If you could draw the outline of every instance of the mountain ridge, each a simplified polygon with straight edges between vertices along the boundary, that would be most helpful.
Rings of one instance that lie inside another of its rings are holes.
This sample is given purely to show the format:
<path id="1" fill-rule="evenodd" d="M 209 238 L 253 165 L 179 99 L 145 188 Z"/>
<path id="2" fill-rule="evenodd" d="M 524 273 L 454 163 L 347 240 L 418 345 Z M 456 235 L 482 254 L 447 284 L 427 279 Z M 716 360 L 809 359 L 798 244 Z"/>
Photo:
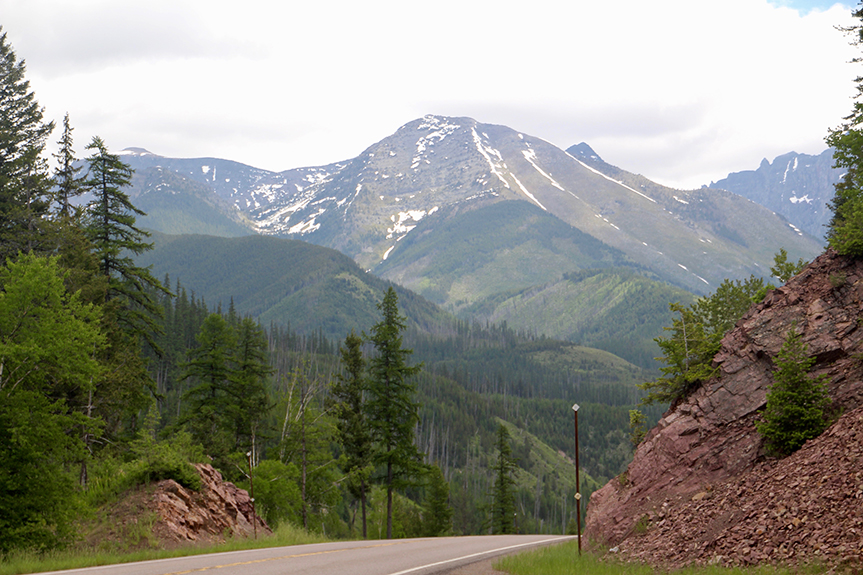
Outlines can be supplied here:
<path id="1" fill-rule="evenodd" d="M 771 162 L 764 158 L 757 169 L 731 173 L 725 178 L 709 184 L 710 188 L 724 189 L 752 200 L 776 212 L 806 232 L 818 238 L 823 238 L 832 213 L 827 205 L 834 195 L 834 185 L 842 178 L 843 170 L 833 167 L 833 149 L 828 149 L 817 155 L 800 154 L 791 152 L 778 156 Z"/>
<path id="2" fill-rule="evenodd" d="M 672 190 L 604 163 L 585 143 L 584 153 L 571 154 L 544 141 L 504 126 L 484 124 L 470 118 L 427 116 L 405 124 L 392 135 L 372 145 L 356 158 L 323 166 L 273 173 L 213 159 L 173 160 L 151 155 L 130 155 L 126 158 L 140 165 L 180 166 L 188 177 L 209 182 L 215 191 L 254 221 L 258 233 L 298 238 L 337 249 L 355 259 L 364 269 L 374 269 L 403 249 L 401 242 L 426 218 L 443 222 L 449 206 L 506 201 L 524 201 L 620 251 L 658 277 L 697 293 L 707 293 L 725 279 L 765 274 L 777 249 L 785 246 L 791 257 L 808 259 L 820 251 L 820 245 L 767 210 L 727 192 Z M 556 279 L 547 275 L 536 279 L 538 284 Z M 574 266 L 559 272 L 577 271 Z"/>

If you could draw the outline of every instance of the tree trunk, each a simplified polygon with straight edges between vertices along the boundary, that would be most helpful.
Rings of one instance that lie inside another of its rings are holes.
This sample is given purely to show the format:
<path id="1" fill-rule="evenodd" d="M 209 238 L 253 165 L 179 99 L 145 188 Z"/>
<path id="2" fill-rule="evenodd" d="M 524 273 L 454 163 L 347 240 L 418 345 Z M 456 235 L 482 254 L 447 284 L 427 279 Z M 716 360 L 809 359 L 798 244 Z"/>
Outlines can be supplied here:
<path id="1" fill-rule="evenodd" d="M 392 463 L 388 461 L 387 466 L 387 532 L 386 539 L 392 539 L 392 501 L 393 489 L 392 484 L 393 480 L 392 475 Z"/>
<path id="2" fill-rule="evenodd" d="M 361 497 L 362 523 L 362 535 L 363 539 L 367 539 L 367 527 L 366 504 L 366 490 L 365 479 L 361 479 L 360 491 Z"/>

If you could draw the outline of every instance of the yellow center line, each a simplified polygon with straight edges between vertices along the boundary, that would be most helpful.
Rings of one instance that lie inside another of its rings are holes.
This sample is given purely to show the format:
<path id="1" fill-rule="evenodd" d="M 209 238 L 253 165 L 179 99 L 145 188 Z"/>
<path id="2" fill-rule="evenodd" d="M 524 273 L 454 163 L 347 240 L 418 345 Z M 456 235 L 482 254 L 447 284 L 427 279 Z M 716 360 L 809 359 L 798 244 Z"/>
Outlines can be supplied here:
<path id="1" fill-rule="evenodd" d="M 174 572 L 163 574 L 166 575 L 184 575 L 211 570 L 261 563 L 265 562 L 282 560 L 343 552 L 361 549 L 368 549 L 403 544 L 402 542 L 391 542 L 386 543 L 356 547 L 305 553 L 288 555 L 227 564 L 217 565 Z"/>

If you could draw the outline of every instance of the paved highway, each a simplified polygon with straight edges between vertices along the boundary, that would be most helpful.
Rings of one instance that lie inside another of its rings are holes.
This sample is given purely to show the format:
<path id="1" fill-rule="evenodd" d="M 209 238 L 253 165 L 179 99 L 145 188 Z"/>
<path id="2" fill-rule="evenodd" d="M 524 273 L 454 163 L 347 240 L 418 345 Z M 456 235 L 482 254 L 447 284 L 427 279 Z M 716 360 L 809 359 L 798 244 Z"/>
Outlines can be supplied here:
<path id="1" fill-rule="evenodd" d="M 468 564 L 498 556 L 573 539 L 569 536 L 531 535 L 503 535 L 463 537 L 337 542 L 222 553 L 54 572 L 66 575 L 79 574 L 108 575 L 297 575 L 307 574 L 370 575 L 426 575 L 446 572 Z"/>

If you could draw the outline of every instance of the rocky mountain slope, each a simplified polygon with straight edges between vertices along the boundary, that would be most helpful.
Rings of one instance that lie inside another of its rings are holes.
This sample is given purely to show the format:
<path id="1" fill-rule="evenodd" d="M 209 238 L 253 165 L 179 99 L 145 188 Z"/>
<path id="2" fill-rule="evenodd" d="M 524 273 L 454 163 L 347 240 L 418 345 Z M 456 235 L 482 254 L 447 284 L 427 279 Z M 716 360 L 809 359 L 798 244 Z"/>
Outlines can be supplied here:
<path id="1" fill-rule="evenodd" d="M 831 213 L 826 204 L 834 196 L 834 185 L 841 178 L 843 171 L 833 167 L 833 150 L 829 149 L 818 155 L 800 154 L 793 152 L 776 157 L 771 164 L 765 157 L 756 170 L 748 170 L 729 174 L 726 178 L 710 184 L 709 188 L 724 189 L 749 199 L 779 214 L 802 230 L 818 238 L 823 238 Z"/>
<path id="2" fill-rule="evenodd" d="M 773 560 L 794 559 L 797 553 L 814 559 L 813 543 L 830 544 L 821 554 L 828 558 L 859 556 L 861 520 L 859 509 L 863 475 L 851 443 L 858 442 L 859 410 L 863 405 L 863 332 L 860 315 L 863 308 L 863 261 L 844 258 L 829 251 L 814 260 L 784 286 L 769 293 L 763 302 L 753 307 L 725 337 L 715 360 L 721 373 L 669 410 L 637 449 L 628 471 L 593 494 L 587 518 L 587 533 L 592 544 L 619 546 L 636 556 L 679 563 L 717 561 L 746 562 L 759 558 Z M 812 373 L 828 375 L 830 394 L 836 408 L 848 413 L 821 439 L 809 443 L 792 460 L 778 461 L 767 459 L 754 426 L 772 380 L 773 362 L 789 329 L 798 329 L 816 362 Z M 836 521 L 838 529 L 857 534 L 855 549 L 843 537 L 828 539 Z M 799 528 L 805 524 L 823 538 L 818 542 L 805 541 Z M 712 516 L 698 503 L 717 498 L 721 504 Z M 857 512 L 840 512 L 840 502 L 857 501 Z M 821 460 L 832 468 L 809 467 L 807 462 Z M 667 519 L 687 528 L 665 529 Z M 855 473 L 848 475 L 842 466 L 850 464 Z M 836 456 L 837 450 L 848 454 L 849 461 Z M 785 506 L 784 501 L 795 501 L 793 507 Z M 835 443 L 846 437 L 847 444 Z"/>
<path id="3" fill-rule="evenodd" d="M 792 258 L 810 258 L 820 250 L 819 243 L 760 206 L 727 192 L 708 190 L 684 192 L 667 188 L 606 164 L 594 154 L 574 155 L 536 138 L 504 126 L 484 124 L 470 118 L 428 116 L 408 123 L 355 158 L 332 165 L 273 173 L 216 159 L 174 160 L 141 153 L 124 156 L 134 168 L 163 167 L 210 186 L 216 194 L 250 217 L 259 233 L 296 238 L 337 249 L 387 279 L 403 278 L 403 284 L 442 304 L 464 299 L 462 291 L 442 292 L 439 286 L 423 286 L 424 264 L 435 265 L 434 259 L 470 259 L 470 243 L 479 240 L 489 205 L 506 200 L 529 204 L 545 218 L 561 222 L 615 249 L 659 278 L 697 293 L 711 292 L 724 278 L 764 274 L 779 247 L 785 247 Z M 435 240 L 451 225 L 453 218 L 458 218 L 461 243 L 439 246 L 430 261 L 416 256 L 398 266 L 386 263 L 407 248 L 412 235 Z M 499 249 L 493 266 L 496 270 L 517 269 L 525 251 Z M 575 263 L 540 274 L 522 288 L 558 279 L 562 273 L 585 268 Z M 528 222 L 537 216 L 525 213 L 511 223 Z M 554 250 L 555 242 L 551 237 L 545 244 Z"/>

